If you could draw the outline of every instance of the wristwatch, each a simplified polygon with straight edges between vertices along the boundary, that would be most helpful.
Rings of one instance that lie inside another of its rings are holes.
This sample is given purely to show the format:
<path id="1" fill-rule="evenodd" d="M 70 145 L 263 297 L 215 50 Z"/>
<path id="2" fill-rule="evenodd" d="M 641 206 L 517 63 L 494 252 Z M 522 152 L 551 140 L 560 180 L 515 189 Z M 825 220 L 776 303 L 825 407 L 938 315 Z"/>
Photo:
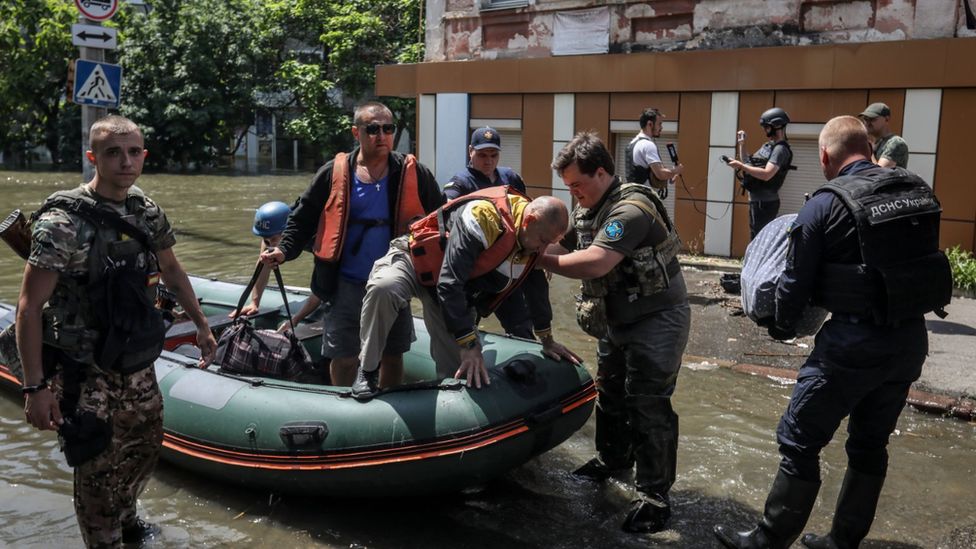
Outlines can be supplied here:
<path id="1" fill-rule="evenodd" d="M 48 389 L 49 387 L 47 380 L 42 380 L 40 384 L 34 385 L 25 385 L 20 389 L 23 395 L 33 394 L 45 389 Z"/>

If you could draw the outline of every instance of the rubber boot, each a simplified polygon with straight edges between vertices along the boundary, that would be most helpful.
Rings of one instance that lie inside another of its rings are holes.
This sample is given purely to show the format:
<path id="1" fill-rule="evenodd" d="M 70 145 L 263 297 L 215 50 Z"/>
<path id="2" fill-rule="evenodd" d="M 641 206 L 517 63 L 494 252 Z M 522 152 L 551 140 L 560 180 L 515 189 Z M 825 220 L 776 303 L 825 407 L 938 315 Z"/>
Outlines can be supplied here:
<path id="1" fill-rule="evenodd" d="M 633 434 L 633 455 L 636 462 L 635 487 L 640 494 L 649 495 L 645 499 L 666 501 L 667 496 L 676 478 L 677 449 L 678 443 L 678 416 L 673 410 L 669 397 L 663 396 L 633 395 L 626 397 L 626 402 L 631 430 Z"/>
<path id="2" fill-rule="evenodd" d="M 632 507 L 622 525 L 623 531 L 631 533 L 655 533 L 664 530 L 671 515 L 670 503 L 668 496 L 648 496 L 642 494 L 640 498 L 632 502 Z"/>
<path id="3" fill-rule="evenodd" d="M 379 368 L 370 371 L 366 371 L 360 366 L 357 370 L 357 376 L 351 387 L 351 395 L 358 400 L 368 400 L 375 396 L 379 391 Z"/>
<path id="4" fill-rule="evenodd" d="M 778 471 L 766 501 L 763 518 L 753 530 L 744 532 L 734 532 L 729 528 L 719 525 L 714 528 L 715 535 L 724 546 L 735 549 L 787 549 L 796 540 L 806 523 L 812 510 L 821 482 L 805 481 Z"/>
<path id="5" fill-rule="evenodd" d="M 122 542 L 125 544 L 135 544 L 150 540 L 156 537 L 162 530 L 155 524 L 147 522 L 140 518 L 137 518 L 135 523 L 131 525 L 122 528 Z"/>
<path id="6" fill-rule="evenodd" d="M 813 549 L 856 549 L 867 535 L 873 522 L 877 505 L 884 482 L 885 477 L 864 474 L 848 468 L 839 494 L 831 531 L 826 537 L 813 534 L 805 534 L 801 542 L 807 547 Z"/>

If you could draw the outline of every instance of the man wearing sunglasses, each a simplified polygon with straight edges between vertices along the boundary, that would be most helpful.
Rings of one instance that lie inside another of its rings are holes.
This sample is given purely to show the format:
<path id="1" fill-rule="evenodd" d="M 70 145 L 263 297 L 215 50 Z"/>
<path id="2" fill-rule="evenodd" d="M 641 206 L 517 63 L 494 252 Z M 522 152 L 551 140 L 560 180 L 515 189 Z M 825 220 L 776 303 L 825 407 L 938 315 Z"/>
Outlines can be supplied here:
<path id="1" fill-rule="evenodd" d="M 265 264 L 275 265 L 298 257 L 310 241 L 315 259 L 311 290 L 326 304 L 322 356 L 331 359 L 330 374 L 334 385 L 351 385 L 358 365 L 360 334 L 360 317 L 366 282 L 375 260 L 386 254 L 391 239 L 406 233 L 411 222 L 438 208 L 443 202 L 441 190 L 432 173 L 413 156 L 392 151 L 396 128 L 391 110 L 379 102 L 369 102 L 356 107 L 351 132 L 358 145 L 351 153 L 340 153 L 319 170 L 308 189 L 303 193 L 289 218 L 279 247 L 264 251 L 260 257 Z M 385 386 L 399 384 L 403 371 L 402 353 L 408 350 L 414 338 L 412 317 L 408 308 L 398 315 L 383 350 L 380 385 Z"/>
<path id="2" fill-rule="evenodd" d="M 445 200 L 450 200 L 490 187 L 507 185 L 521 193 L 526 194 L 525 184 L 519 174 L 511 168 L 498 166 L 501 150 L 501 138 L 498 132 L 493 128 L 487 126 L 478 128 L 472 133 L 468 150 L 469 156 L 469 163 L 466 169 L 455 174 L 444 188 Z M 506 333 L 527 339 L 535 338 L 532 322 L 522 289 L 520 288 L 511 293 L 495 310 L 495 314 Z"/>

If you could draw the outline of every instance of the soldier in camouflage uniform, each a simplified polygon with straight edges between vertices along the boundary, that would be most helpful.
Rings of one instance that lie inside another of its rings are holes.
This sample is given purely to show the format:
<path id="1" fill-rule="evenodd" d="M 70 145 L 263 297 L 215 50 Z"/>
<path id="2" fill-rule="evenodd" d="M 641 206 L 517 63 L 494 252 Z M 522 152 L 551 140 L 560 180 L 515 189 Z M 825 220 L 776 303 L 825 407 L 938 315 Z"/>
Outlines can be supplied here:
<path id="1" fill-rule="evenodd" d="M 690 310 L 684 281 L 677 258 L 680 242 L 662 202 L 651 188 L 643 184 L 623 183 L 615 177 L 613 160 L 603 143 L 592 133 L 580 133 L 558 153 L 552 165 L 578 202 L 573 214 L 573 230 L 557 245 L 551 246 L 540 262 L 541 267 L 563 276 L 582 279 L 577 315 L 580 326 L 598 340 L 598 402 L 596 414 L 596 444 L 599 456 L 576 470 L 575 475 L 599 481 L 630 470 L 636 465 L 634 480 L 638 495 L 622 527 L 627 532 L 656 532 L 664 529 L 670 516 L 669 491 L 675 479 L 679 418 L 670 405 L 690 327 Z"/>
<path id="2" fill-rule="evenodd" d="M 91 126 L 89 158 L 97 172 L 92 182 L 72 191 L 54 193 L 32 226 L 32 247 L 24 275 L 16 319 L 16 339 L 23 370 L 25 409 L 28 422 L 40 430 L 57 430 L 70 465 L 74 466 L 74 503 L 83 539 L 87 547 L 117 547 L 154 535 L 159 529 L 137 518 L 136 501 L 156 463 L 162 440 L 162 400 L 152 363 L 161 348 L 163 333 L 131 320 L 156 318 L 149 296 L 160 276 L 196 325 L 202 366 L 212 361 L 216 344 L 186 275 L 172 249 L 176 239 L 162 210 L 133 185 L 141 173 L 145 154 L 142 133 L 133 122 L 118 116 L 107 116 Z M 122 317 L 131 325 L 122 344 L 110 337 Z M 106 315 L 98 311 L 99 288 L 112 298 Z M 121 294 L 127 280 L 134 280 L 135 294 Z M 114 217 L 129 228 L 95 222 Z M 102 218 L 84 213 L 83 205 L 102 212 Z M 133 225 L 142 236 L 129 237 Z M 141 342 L 147 332 L 154 340 Z M 130 278 L 114 277 L 124 271 Z M 141 341 L 134 349 L 129 341 Z"/>

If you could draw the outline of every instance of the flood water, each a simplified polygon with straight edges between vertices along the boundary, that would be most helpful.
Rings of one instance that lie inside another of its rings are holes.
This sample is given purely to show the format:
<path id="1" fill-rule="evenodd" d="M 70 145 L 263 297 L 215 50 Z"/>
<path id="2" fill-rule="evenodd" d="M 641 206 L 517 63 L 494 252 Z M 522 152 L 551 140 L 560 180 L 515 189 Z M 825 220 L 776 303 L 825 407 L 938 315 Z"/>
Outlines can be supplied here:
<path id="1" fill-rule="evenodd" d="M 746 525 L 757 518 L 779 459 L 773 431 L 792 390 L 790 381 L 735 374 L 708 364 L 684 364 L 673 401 L 681 423 L 677 482 L 673 490 L 672 530 L 657 535 L 630 535 L 619 529 L 632 495 L 624 483 L 600 485 L 575 479 L 568 473 L 593 455 L 593 420 L 564 444 L 479 489 L 453 495 L 381 501 L 284 496 L 223 485 L 161 463 L 140 502 L 140 515 L 161 525 L 163 532 L 155 547 L 349 547 L 556 548 L 718 547 L 710 531 L 716 522 Z M 924 414 L 907 407 L 891 440 L 889 475 L 871 534 L 864 547 L 936 547 L 956 529 L 976 525 L 976 510 L 971 504 L 976 482 L 976 424 Z M 252 177 L 155 175 L 142 177 L 139 185 L 165 209 L 177 233 L 176 253 L 190 273 L 246 282 L 259 246 L 250 230 L 255 208 L 270 199 L 290 202 L 307 186 L 310 175 Z M 73 547 L 81 544 L 71 502 L 72 476 L 51 432 L 39 433 L 25 423 L 20 396 L 0 393 L 0 547 Z M 79 175 L 0 172 L 0 215 L 18 207 L 32 212 L 53 190 L 71 188 L 79 182 Z M 594 341 L 575 328 L 572 297 L 576 283 L 557 278 L 552 292 L 557 338 L 583 356 L 595 374 Z M 843 430 L 823 453 L 824 486 L 807 530 L 827 531 L 846 463 Z M 15 302 L 24 265 L 10 250 L 0 248 L 0 301 Z M 312 262 L 304 256 L 284 266 L 283 273 L 286 284 L 307 286 Z M 691 282 L 701 273 L 688 272 L 690 292 L 701 286 Z M 686 353 L 699 356 L 694 336 Z M 693 304 L 693 320 L 707 305 Z"/>

